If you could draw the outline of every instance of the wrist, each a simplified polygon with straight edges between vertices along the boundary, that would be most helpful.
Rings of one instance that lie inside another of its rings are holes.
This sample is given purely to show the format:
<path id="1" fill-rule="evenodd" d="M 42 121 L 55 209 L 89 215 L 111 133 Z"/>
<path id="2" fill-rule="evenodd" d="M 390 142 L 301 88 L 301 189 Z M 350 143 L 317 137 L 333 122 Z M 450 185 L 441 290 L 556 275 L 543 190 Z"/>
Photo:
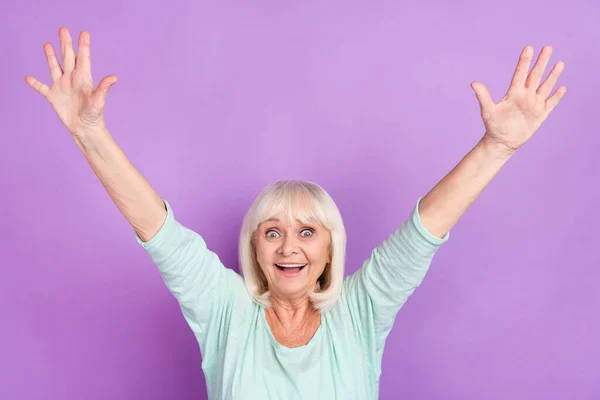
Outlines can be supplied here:
<path id="1" fill-rule="evenodd" d="M 98 123 L 90 124 L 82 124 L 73 132 L 71 132 L 73 136 L 80 137 L 80 138 L 88 136 L 96 136 L 100 134 L 106 134 L 107 130 L 106 126 L 102 120 Z"/>
<path id="2" fill-rule="evenodd" d="M 496 142 L 490 137 L 486 133 L 480 141 L 478 145 L 484 150 L 489 157 L 491 157 L 503 160 L 508 160 L 515 153 L 517 149 L 512 148 L 504 144 Z"/>
<path id="3" fill-rule="evenodd" d="M 108 130 L 104 127 L 97 127 L 95 128 L 88 128 L 80 130 L 76 133 L 72 135 L 74 140 L 82 152 L 86 153 L 93 152 L 97 152 L 99 148 L 105 146 L 107 141 L 110 141 L 112 138 Z"/>

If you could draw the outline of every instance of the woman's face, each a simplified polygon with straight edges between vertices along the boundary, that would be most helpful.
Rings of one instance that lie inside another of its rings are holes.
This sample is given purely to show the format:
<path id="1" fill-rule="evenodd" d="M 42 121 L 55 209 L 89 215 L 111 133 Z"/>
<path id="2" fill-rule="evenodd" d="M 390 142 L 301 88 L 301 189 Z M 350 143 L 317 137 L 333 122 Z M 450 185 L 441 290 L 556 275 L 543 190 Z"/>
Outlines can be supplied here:
<path id="1" fill-rule="evenodd" d="M 308 296 L 309 292 L 313 290 L 327 263 L 331 263 L 331 240 L 330 231 L 318 224 L 302 224 L 295 219 L 291 224 L 281 213 L 272 218 L 260 224 L 254 234 L 254 240 L 257 260 L 267 280 L 271 295 L 283 300 L 298 300 Z M 299 264 L 304 266 L 293 266 Z"/>

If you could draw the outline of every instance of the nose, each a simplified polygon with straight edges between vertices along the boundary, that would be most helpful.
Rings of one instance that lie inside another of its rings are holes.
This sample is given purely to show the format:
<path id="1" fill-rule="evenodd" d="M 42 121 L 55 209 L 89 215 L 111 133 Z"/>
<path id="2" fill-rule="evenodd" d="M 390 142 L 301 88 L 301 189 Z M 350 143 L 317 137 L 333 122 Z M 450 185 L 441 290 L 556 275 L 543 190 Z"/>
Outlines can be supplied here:
<path id="1" fill-rule="evenodd" d="M 292 254 L 294 254 L 298 253 L 298 238 L 297 238 L 293 235 L 286 235 L 286 236 L 282 241 L 279 251 L 282 254 L 286 257 Z"/>

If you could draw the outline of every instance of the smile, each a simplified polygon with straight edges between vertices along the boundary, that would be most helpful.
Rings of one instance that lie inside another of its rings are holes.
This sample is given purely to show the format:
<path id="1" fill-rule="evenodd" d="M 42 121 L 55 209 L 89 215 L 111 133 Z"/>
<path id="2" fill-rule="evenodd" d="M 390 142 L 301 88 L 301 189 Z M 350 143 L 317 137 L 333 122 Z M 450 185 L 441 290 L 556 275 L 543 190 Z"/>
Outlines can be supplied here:
<path id="1" fill-rule="evenodd" d="M 278 270 L 279 270 L 285 274 L 283 275 L 289 276 L 293 276 L 297 274 L 308 265 L 306 264 L 275 264 Z"/>

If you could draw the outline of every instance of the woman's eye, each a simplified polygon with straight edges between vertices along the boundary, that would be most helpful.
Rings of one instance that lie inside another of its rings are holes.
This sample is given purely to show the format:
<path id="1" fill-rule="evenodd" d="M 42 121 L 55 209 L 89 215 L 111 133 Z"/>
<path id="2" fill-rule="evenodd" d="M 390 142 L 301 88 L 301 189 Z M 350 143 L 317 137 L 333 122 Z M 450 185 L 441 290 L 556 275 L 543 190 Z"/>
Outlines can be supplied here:
<path id="1" fill-rule="evenodd" d="M 308 237 L 312 236 L 313 232 L 312 229 L 306 229 L 301 232 L 301 236 Z M 305 232 L 309 232 L 310 234 L 311 235 L 306 235 L 302 234 Z"/>

